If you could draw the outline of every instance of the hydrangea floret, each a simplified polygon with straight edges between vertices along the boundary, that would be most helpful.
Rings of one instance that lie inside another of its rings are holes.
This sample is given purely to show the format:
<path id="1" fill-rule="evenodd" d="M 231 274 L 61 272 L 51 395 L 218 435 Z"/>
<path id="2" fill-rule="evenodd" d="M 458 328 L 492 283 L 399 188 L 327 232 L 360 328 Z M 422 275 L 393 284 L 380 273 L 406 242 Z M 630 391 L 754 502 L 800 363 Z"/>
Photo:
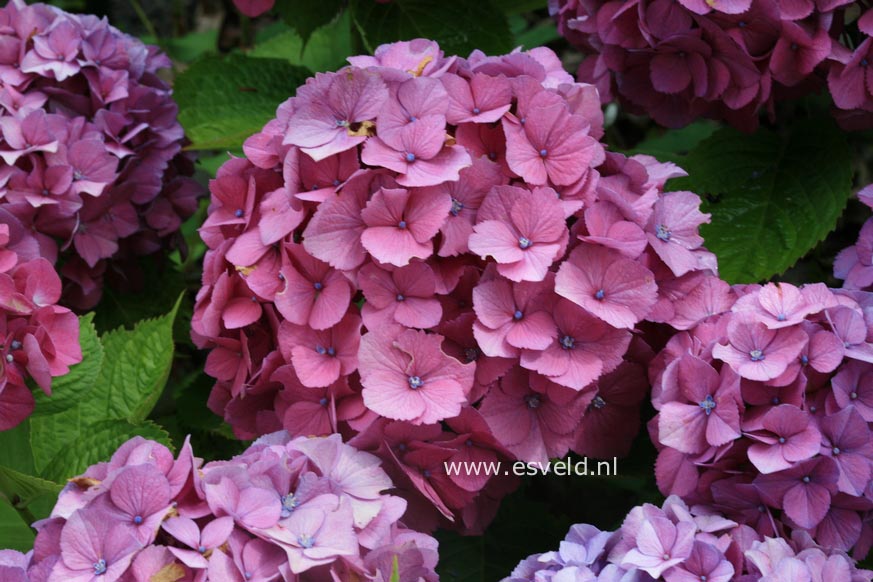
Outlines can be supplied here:
<path id="1" fill-rule="evenodd" d="M 169 86 L 157 73 L 171 64 L 166 56 L 94 16 L 70 14 L 44 4 L 27 5 L 21 0 L 12 0 L 0 10 L 0 209 L 16 218 L 42 257 L 60 268 L 64 283 L 63 303 L 79 308 L 90 308 L 99 300 L 105 279 L 130 289 L 140 277 L 134 258 L 155 253 L 169 244 L 181 244 L 180 224 L 196 210 L 200 189 L 191 178 L 193 164 L 181 151 L 184 137 Z"/>

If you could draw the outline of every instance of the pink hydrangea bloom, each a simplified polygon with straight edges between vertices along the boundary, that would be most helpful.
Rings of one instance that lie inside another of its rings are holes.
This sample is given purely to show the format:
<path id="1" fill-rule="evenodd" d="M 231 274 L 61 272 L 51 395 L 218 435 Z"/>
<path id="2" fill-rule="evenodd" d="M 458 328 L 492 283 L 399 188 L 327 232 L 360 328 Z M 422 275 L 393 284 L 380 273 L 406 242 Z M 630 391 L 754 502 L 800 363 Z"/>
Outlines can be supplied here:
<path id="1" fill-rule="evenodd" d="M 37 523 L 36 550 L 26 556 L 11 552 L 0 552 L 0 575 L 11 582 L 100 581 L 212 580 L 224 582 L 272 582 L 302 574 L 320 579 L 348 579 L 349 571 L 372 580 L 383 572 L 382 555 L 402 549 L 405 559 L 399 562 L 400 578 L 434 582 L 436 540 L 405 528 L 402 519 L 408 505 L 403 499 L 383 492 L 394 485 L 376 457 L 342 442 L 338 434 L 325 438 L 300 437 L 292 440 L 285 432 L 263 437 L 234 459 L 201 464 L 186 441 L 177 459 L 163 445 L 137 438 L 120 447 L 109 462 L 95 465 L 66 485 L 50 518 Z"/>
<path id="2" fill-rule="evenodd" d="M 246 440 L 284 428 L 294 435 L 339 433 L 383 460 L 409 507 L 408 521 L 421 529 L 447 527 L 481 533 L 516 480 L 501 475 L 467 479 L 447 474 L 442 462 L 464 458 L 538 460 L 569 452 L 608 456 L 626 454 L 640 427 L 650 327 L 654 346 L 671 325 L 690 327 L 735 298 L 716 283 L 716 264 L 696 230 L 706 220 L 693 193 L 664 194 L 666 180 L 684 174 L 676 165 L 606 152 L 602 116 L 595 86 L 573 82 L 550 49 L 537 49 L 493 57 L 475 51 L 468 59 L 445 55 L 433 41 L 419 39 L 377 47 L 373 56 L 351 56 L 348 67 L 311 78 L 243 148 L 246 157 L 226 161 L 211 184 L 212 205 L 200 233 L 207 246 L 203 280 L 192 320 L 192 339 L 210 353 L 205 371 L 217 379 L 208 404 Z M 289 540 L 297 565 L 316 559 Z"/>
<path id="3" fill-rule="evenodd" d="M 157 73 L 170 65 L 169 58 L 95 17 L 69 14 L 50 6 L 13 0 L 0 9 L 0 19 L 4 23 L 3 64 L 0 68 L 0 155 L 3 179 L 0 188 L 0 208 L 16 217 L 42 257 L 52 263 L 63 262 L 63 303 L 82 309 L 93 307 L 100 298 L 106 272 L 118 272 L 129 287 L 140 278 L 137 258 L 180 243 L 177 233 L 183 221 L 196 211 L 200 188 L 191 177 L 194 169 L 189 156 L 181 152 L 184 138 L 170 88 Z"/>

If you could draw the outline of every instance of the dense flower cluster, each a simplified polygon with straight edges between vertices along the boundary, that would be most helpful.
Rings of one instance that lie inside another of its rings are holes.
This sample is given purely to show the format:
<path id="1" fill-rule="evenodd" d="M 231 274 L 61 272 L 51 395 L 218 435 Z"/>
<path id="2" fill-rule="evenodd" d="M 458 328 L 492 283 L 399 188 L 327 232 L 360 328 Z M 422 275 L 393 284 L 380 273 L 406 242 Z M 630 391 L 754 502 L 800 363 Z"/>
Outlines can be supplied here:
<path id="1" fill-rule="evenodd" d="M 662 125 L 677 127 L 702 117 L 725 120 L 744 129 L 755 128 L 761 109 L 772 111 L 774 101 L 806 95 L 826 85 L 832 95 L 838 120 L 848 128 L 870 128 L 873 122 L 873 86 L 866 82 L 868 61 L 873 58 L 873 10 L 854 0 L 790 0 L 549 0 L 550 11 L 558 23 L 559 31 L 575 46 L 589 55 L 579 67 L 579 80 L 596 84 L 604 102 L 619 98 L 632 111 L 649 115 Z"/>
<path id="2" fill-rule="evenodd" d="M 367 580 L 389 582 L 394 571 L 403 582 L 436 582 L 437 540 L 404 528 L 399 521 L 407 508 L 404 499 L 382 493 L 393 486 L 376 457 L 343 443 L 338 436 L 291 439 L 287 433 L 274 433 L 255 442 L 246 452 L 228 461 L 212 462 L 202 466 L 187 442 L 176 459 L 165 446 L 137 437 L 121 446 L 109 461 L 95 465 L 65 486 L 50 517 L 36 524 L 38 532 L 33 552 L 25 556 L 0 552 L 0 578 L 17 582 L 152 582 L 159 581 L 190 582 L 293 582 L 335 580 Z"/>
<path id="3" fill-rule="evenodd" d="M 685 317 L 672 295 L 694 289 L 715 269 L 714 255 L 704 250 L 697 228 L 709 218 L 698 210 L 699 198 L 690 192 L 663 193 L 664 182 L 682 170 L 649 158 L 606 153 L 601 143 L 602 117 L 595 87 L 574 83 L 548 48 L 490 58 L 476 51 L 468 59 L 445 57 L 434 42 L 418 40 L 379 47 L 374 56 L 351 57 L 351 67 L 310 79 L 244 147 L 246 158 L 227 161 L 211 184 L 212 204 L 200 234 L 209 248 L 192 324 L 195 343 L 211 350 L 205 370 L 218 380 L 209 403 L 244 438 L 284 428 L 294 434 L 342 433 L 359 446 L 377 453 L 396 471 L 399 485 L 433 511 L 475 530 L 488 521 L 479 512 L 507 487 L 494 479 L 445 475 L 442 461 L 512 457 L 537 462 L 575 450 L 583 454 L 610 456 L 627 451 L 640 423 L 616 422 L 637 415 L 646 390 L 645 365 L 651 351 L 631 333 L 642 320 L 666 322 Z"/>
<path id="4" fill-rule="evenodd" d="M 740 525 L 705 507 L 689 507 L 672 495 L 661 508 L 648 504 L 632 508 L 618 531 L 607 533 L 587 524 L 573 525 L 557 551 L 533 555 L 521 562 L 504 582 L 582 582 L 652 582 L 659 579 L 668 582 L 870 582 L 873 572 L 858 569 L 850 558 L 841 553 L 819 547 L 805 534 L 796 534 L 790 539 L 766 536 L 745 525 Z"/>
<path id="5" fill-rule="evenodd" d="M 34 398 L 25 380 L 32 379 L 46 394 L 51 395 L 52 378 L 68 373 L 69 366 L 82 361 L 82 354 L 79 342 L 79 325 L 77 317 L 68 309 L 57 305 L 61 295 L 61 281 L 52 264 L 39 256 L 39 248 L 22 223 L 0 205 L 0 431 L 14 428 L 34 410 Z"/>
<path id="6" fill-rule="evenodd" d="M 789 530 L 806 532 L 822 546 L 865 555 L 873 541 L 873 444 L 870 427 L 873 422 L 873 345 L 872 294 L 830 290 L 820 283 L 799 288 L 785 283 L 732 288 L 715 278 L 707 295 L 688 299 L 697 302 L 700 315 L 713 314 L 672 338 L 650 366 L 653 405 L 659 411 L 649 427 L 659 452 L 656 468 L 657 483 L 664 494 L 677 494 L 690 503 L 714 506 L 729 518 L 751 526 L 762 535 L 786 535 Z"/>
<path id="7" fill-rule="evenodd" d="M 155 252 L 177 232 L 182 220 L 195 212 L 199 187 L 187 176 L 194 172 L 190 160 L 180 155 L 183 133 L 169 87 L 155 73 L 171 63 L 166 57 L 92 16 L 71 15 L 44 4 L 27 5 L 21 0 L 13 0 L 0 9 L 0 203 L 0 207 L 18 218 L 44 258 L 53 263 L 60 261 L 65 283 L 64 302 L 77 307 L 90 307 L 99 299 L 104 277 L 131 278 L 121 260 Z"/>

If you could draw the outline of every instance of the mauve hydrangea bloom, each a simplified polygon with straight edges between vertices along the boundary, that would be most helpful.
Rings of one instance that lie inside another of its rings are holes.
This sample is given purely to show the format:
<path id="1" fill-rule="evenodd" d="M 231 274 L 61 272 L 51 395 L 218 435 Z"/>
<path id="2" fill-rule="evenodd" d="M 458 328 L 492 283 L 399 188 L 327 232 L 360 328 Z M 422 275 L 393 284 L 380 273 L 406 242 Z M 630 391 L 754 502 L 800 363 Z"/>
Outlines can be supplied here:
<path id="1" fill-rule="evenodd" d="M 62 262 L 63 302 L 78 308 L 91 308 L 100 298 L 104 279 L 110 278 L 131 287 L 139 277 L 135 257 L 153 254 L 169 244 L 182 244 L 178 231 L 183 220 L 195 213 L 200 189 L 190 177 L 194 165 L 181 151 L 184 137 L 169 87 L 156 73 L 170 65 L 169 58 L 95 17 L 69 14 L 50 6 L 13 0 L 0 9 L 0 86 L 0 208 L 18 219 L 42 257 L 53 263 Z"/>
<path id="2" fill-rule="evenodd" d="M 844 287 L 848 289 L 863 290 L 873 290 L 873 218 L 868 218 L 862 227 L 856 243 L 844 249 L 837 255 L 834 265 L 834 273 L 836 277 L 844 281 Z M 857 193 L 858 199 L 868 207 L 873 208 L 873 185 L 868 185 Z"/>
<path id="3" fill-rule="evenodd" d="M 871 293 L 830 290 L 819 283 L 798 288 L 783 282 L 723 289 L 729 296 L 699 311 L 698 323 L 672 337 L 650 367 L 653 406 L 659 411 L 648 427 L 659 452 L 655 473 L 662 493 L 680 495 L 687 503 L 711 505 L 736 522 L 746 524 L 767 535 L 803 532 L 822 546 L 865 556 L 872 541 L 873 496 L 869 487 L 873 474 L 873 424 L 873 361 L 869 356 Z"/>
<path id="4" fill-rule="evenodd" d="M 30 238 L 23 224 L 0 205 L 0 431 L 13 428 L 30 415 L 35 406 L 34 397 L 26 382 L 29 378 L 47 395 L 51 396 L 52 378 L 69 373 L 70 366 L 83 360 L 79 341 L 79 323 L 77 317 L 68 309 L 57 304 L 61 296 L 61 281 L 52 264 L 40 256 L 35 240 Z"/>
<path id="5" fill-rule="evenodd" d="M 437 542 L 428 536 L 405 528 L 400 521 L 406 510 L 405 500 L 382 492 L 393 487 L 378 458 L 342 442 L 339 436 L 292 439 L 284 432 L 264 436 L 236 458 L 202 464 L 186 441 L 177 459 L 163 445 L 137 437 L 121 446 L 109 461 L 93 466 L 65 486 L 50 517 L 35 524 L 38 533 L 33 553 L 0 552 L 0 574 L 5 582 L 151 582 L 172 580 L 190 582 L 291 582 L 301 580 L 389 580 L 396 556 L 401 580 L 436 581 Z"/>
<path id="6" fill-rule="evenodd" d="M 747 526 L 725 518 L 708 506 L 687 507 L 677 496 L 670 496 L 661 508 L 648 504 L 632 508 L 620 528 L 614 532 L 602 531 L 588 524 L 573 525 L 557 551 L 534 554 L 522 561 L 503 582 L 683 582 L 870 582 L 873 572 L 861 569 L 846 554 L 817 546 L 806 534 L 797 533 L 790 538 L 766 536 Z"/>
<path id="7" fill-rule="evenodd" d="M 873 16 L 865 3 L 849 0 L 819 2 L 804 0 L 549 0 L 549 8 L 561 34 L 573 45 L 587 55 L 578 69 L 579 81 L 595 83 L 604 102 L 617 99 L 631 111 L 652 116 L 660 124 L 672 127 L 685 125 L 700 117 L 721 119 L 748 131 L 756 128 L 760 111 L 768 111 L 772 117 L 775 101 L 806 95 L 826 87 L 833 97 L 837 120 L 851 129 L 869 128 L 873 122 L 873 86 L 868 81 L 868 62 L 873 56 Z"/>
<path id="8" fill-rule="evenodd" d="M 643 370 L 652 352 L 633 332 L 643 322 L 670 324 L 696 317 L 677 302 L 715 276 L 715 260 L 696 230 L 710 218 L 698 210 L 699 198 L 690 192 L 663 193 L 664 181 L 685 172 L 649 157 L 607 153 L 601 143 L 603 118 L 594 86 L 574 83 L 548 48 L 490 58 L 477 51 L 466 59 L 445 56 L 434 42 L 421 39 L 379 47 L 373 56 L 350 57 L 351 67 L 311 78 L 262 130 L 244 142 L 245 158 L 229 160 L 216 174 L 210 213 L 200 233 L 209 248 L 192 324 L 195 343 L 211 350 L 205 370 L 217 379 L 209 404 L 244 439 L 284 428 L 294 435 L 341 433 L 357 447 L 377 454 L 411 508 L 406 520 L 422 530 L 439 525 L 480 532 L 515 482 L 502 474 L 472 478 L 446 474 L 444 461 L 475 459 L 542 461 L 574 451 L 600 456 L 626 454 L 640 426 L 639 415 L 647 384 Z"/>

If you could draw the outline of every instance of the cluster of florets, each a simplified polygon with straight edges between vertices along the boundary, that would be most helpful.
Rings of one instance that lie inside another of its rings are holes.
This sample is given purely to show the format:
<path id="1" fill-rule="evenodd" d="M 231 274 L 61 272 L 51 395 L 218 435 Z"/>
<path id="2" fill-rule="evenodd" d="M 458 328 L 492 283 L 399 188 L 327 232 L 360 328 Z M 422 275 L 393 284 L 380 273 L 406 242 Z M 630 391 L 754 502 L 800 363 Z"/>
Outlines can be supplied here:
<path id="1" fill-rule="evenodd" d="M 778 2 L 769 0 L 550 0 L 550 11 L 558 23 L 559 31 L 575 46 L 588 55 L 579 67 L 579 80 L 596 84 L 604 102 L 619 98 L 631 111 L 648 114 L 662 125 L 677 127 L 702 117 L 725 120 L 746 130 L 757 126 L 759 110 L 772 108 L 774 101 L 806 95 L 826 85 L 832 94 L 838 120 L 848 128 L 869 128 L 873 122 L 873 87 L 866 82 L 868 61 L 873 60 L 873 12 L 855 0 L 797 0 Z"/>
<path id="2" fill-rule="evenodd" d="M 72 15 L 43 4 L 27 5 L 21 0 L 13 0 L 0 10 L 0 195 L 0 207 L 19 218 L 47 261 L 59 263 L 65 281 L 64 302 L 84 309 L 98 302 L 105 276 L 129 283 L 133 276 L 124 263 L 135 256 L 154 253 L 172 239 L 183 220 L 195 212 L 199 188 L 187 175 L 194 173 L 191 162 L 180 155 L 183 133 L 169 87 L 155 72 L 171 64 L 165 56 L 93 16 Z"/>
<path id="3" fill-rule="evenodd" d="M 649 425 L 653 440 L 660 451 L 655 469 L 659 488 L 666 494 L 676 494 L 692 504 L 712 505 L 731 519 L 749 525 L 763 535 L 786 536 L 788 531 L 805 531 L 822 546 L 865 555 L 873 539 L 873 480 L 873 445 L 870 428 L 873 421 L 873 323 L 873 294 L 829 290 L 820 283 L 798 288 L 785 283 L 732 288 L 715 278 L 707 296 L 697 298 L 702 313 L 714 314 L 692 328 L 673 337 L 650 367 L 653 405 L 659 412 Z"/>
<path id="4" fill-rule="evenodd" d="M 639 423 L 614 421 L 637 418 L 646 389 L 646 347 L 631 334 L 641 320 L 668 321 L 681 316 L 671 297 L 678 290 L 694 288 L 715 266 L 714 256 L 703 249 L 698 227 L 709 218 L 698 210 L 699 198 L 690 192 L 663 193 L 664 182 L 682 170 L 646 157 L 629 158 L 603 151 L 601 107 L 593 86 L 575 83 L 548 48 L 490 58 L 475 52 L 468 59 L 445 57 L 434 42 L 418 40 L 379 47 L 374 56 L 350 57 L 351 67 L 310 79 L 244 147 L 246 158 L 229 160 L 211 184 L 212 204 L 201 234 L 209 249 L 192 325 L 195 343 L 211 350 L 205 370 L 218 380 L 209 403 L 244 439 L 284 427 L 293 434 L 357 434 L 407 477 L 407 487 L 428 499 L 447 516 L 475 515 L 470 505 L 490 480 L 455 477 L 433 486 L 445 459 L 508 456 L 529 461 L 544 461 L 569 451 L 610 456 L 627 450 Z M 399 447 L 389 451 L 381 437 L 383 429 Z"/>
<path id="5" fill-rule="evenodd" d="M 34 408 L 34 397 L 26 382 L 30 379 L 47 394 L 51 394 L 52 378 L 68 373 L 70 366 L 83 360 L 79 341 L 79 323 L 77 317 L 68 309 L 57 305 L 61 295 L 61 281 L 52 264 L 40 257 L 39 248 L 25 227 L 0 205 L 0 431 L 13 428 L 30 415 Z"/>
<path id="6" fill-rule="evenodd" d="M 835 277 L 844 281 L 843 287 L 847 289 L 873 291 L 873 218 L 868 218 L 862 227 L 856 243 L 842 250 L 835 259 L 834 268 Z M 873 208 L 873 185 L 869 185 L 857 193 L 858 199 L 868 207 Z"/>
<path id="7" fill-rule="evenodd" d="M 535 554 L 522 561 L 504 582 L 584 581 L 589 582 L 650 582 L 663 580 L 667 582 L 870 582 L 873 572 L 858 569 L 849 557 L 839 552 L 819 547 L 805 534 L 796 534 L 789 539 L 764 535 L 745 525 L 740 525 L 705 507 L 689 507 L 674 496 L 667 499 L 662 508 L 648 504 L 632 509 L 617 532 L 605 532 L 587 524 L 573 525 L 557 551 Z"/>
<path id="8" fill-rule="evenodd" d="M 306 580 L 370 580 L 381 582 L 398 579 L 422 582 L 436 582 L 437 540 L 404 528 L 399 521 L 407 508 L 404 499 L 382 493 L 393 486 L 376 457 L 343 443 L 339 436 L 290 439 L 287 433 L 273 433 L 254 443 L 246 452 L 228 461 L 212 462 L 202 466 L 187 442 L 176 459 L 165 446 L 137 437 L 121 446 L 109 462 L 94 465 L 64 488 L 50 517 L 36 524 L 38 532 L 33 552 L 25 558 L 10 556 L 8 568 L 22 568 L 21 580 L 32 582 L 152 582 L 159 580 L 190 582 L 296 582 Z M 0 574 L 5 563 L 0 553 Z"/>

